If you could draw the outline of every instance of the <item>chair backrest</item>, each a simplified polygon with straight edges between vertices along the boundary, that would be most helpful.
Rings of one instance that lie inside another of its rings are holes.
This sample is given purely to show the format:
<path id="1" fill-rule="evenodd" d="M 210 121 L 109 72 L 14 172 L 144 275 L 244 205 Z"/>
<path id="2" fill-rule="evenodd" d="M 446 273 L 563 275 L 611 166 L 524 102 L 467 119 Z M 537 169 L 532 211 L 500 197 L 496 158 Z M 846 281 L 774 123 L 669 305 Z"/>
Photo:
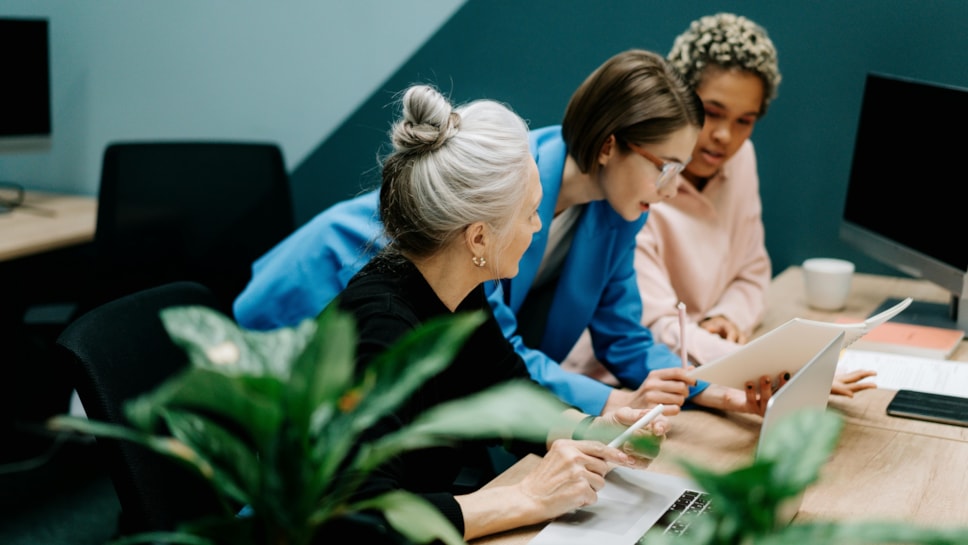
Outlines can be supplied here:
<path id="1" fill-rule="evenodd" d="M 175 282 L 133 293 L 93 309 L 70 324 L 58 337 L 55 355 L 59 368 L 64 369 L 71 375 L 87 417 L 93 420 L 128 425 L 122 409 L 127 401 L 151 390 L 188 365 L 187 354 L 171 340 L 160 319 L 159 311 L 170 306 L 202 305 L 214 308 L 217 303 L 213 293 L 203 285 L 193 282 Z M 119 533 L 123 535 L 143 531 L 172 529 L 177 523 L 219 511 L 219 504 L 210 486 L 182 465 L 131 442 L 97 438 L 97 450 L 111 476 L 121 507 Z"/>
<path id="2" fill-rule="evenodd" d="M 272 143 L 190 141 L 116 142 L 107 146 L 103 157 L 95 240 L 98 267 L 100 302 L 155 285 L 180 280 L 195 280 L 211 288 L 219 301 L 219 309 L 229 313 L 231 303 L 249 280 L 252 262 L 293 231 L 295 225 L 289 178 L 280 148 Z"/>

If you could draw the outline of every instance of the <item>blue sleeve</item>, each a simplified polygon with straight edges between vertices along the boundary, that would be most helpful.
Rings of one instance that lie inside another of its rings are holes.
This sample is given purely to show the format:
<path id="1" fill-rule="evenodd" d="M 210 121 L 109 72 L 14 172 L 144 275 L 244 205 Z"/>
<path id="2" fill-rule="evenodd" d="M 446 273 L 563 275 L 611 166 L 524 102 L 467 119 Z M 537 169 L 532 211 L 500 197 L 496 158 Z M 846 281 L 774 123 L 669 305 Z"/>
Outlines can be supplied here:
<path id="1" fill-rule="evenodd" d="M 502 284 L 495 282 L 488 282 L 485 286 L 494 315 L 504 335 L 511 343 L 517 353 L 522 357 L 533 380 L 547 388 L 565 402 L 589 414 L 596 415 L 600 414 L 611 391 L 612 387 L 587 376 L 565 370 L 557 362 L 540 351 L 526 347 L 517 331 L 516 316 L 510 307 L 505 303 Z"/>
<path id="2" fill-rule="evenodd" d="M 588 327 L 596 356 L 616 377 L 623 386 L 634 389 L 641 385 L 652 370 L 680 366 L 682 361 L 666 344 L 655 342 L 650 330 L 641 324 L 642 305 L 634 268 L 633 253 L 635 248 L 634 238 L 617 258 L 616 266 L 603 291 L 592 319 Z M 706 387 L 705 382 L 690 388 L 690 398 Z"/>
<path id="3" fill-rule="evenodd" d="M 243 291 L 234 301 L 233 314 L 239 325 L 247 329 L 266 330 L 295 325 L 307 318 L 314 318 L 346 286 L 350 278 L 363 267 L 372 256 L 385 246 L 377 211 L 378 191 L 373 191 L 350 200 L 339 203 L 320 213 L 256 261 L 252 268 L 252 277 Z"/>

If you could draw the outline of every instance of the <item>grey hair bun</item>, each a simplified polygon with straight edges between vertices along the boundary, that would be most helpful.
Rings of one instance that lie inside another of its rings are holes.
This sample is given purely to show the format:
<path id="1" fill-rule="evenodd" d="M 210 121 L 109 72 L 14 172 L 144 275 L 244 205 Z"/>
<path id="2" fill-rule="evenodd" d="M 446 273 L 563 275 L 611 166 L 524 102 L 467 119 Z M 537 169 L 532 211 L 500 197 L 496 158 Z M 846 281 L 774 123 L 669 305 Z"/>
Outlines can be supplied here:
<path id="1" fill-rule="evenodd" d="M 402 101 L 403 109 L 402 119 L 391 128 L 391 137 L 395 151 L 403 153 L 424 153 L 438 149 L 459 131 L 460 117 L 458 113 L 454 112 L 451 103 L 435 88 L 425 85 L 417 85 L 408 89 Z"/>

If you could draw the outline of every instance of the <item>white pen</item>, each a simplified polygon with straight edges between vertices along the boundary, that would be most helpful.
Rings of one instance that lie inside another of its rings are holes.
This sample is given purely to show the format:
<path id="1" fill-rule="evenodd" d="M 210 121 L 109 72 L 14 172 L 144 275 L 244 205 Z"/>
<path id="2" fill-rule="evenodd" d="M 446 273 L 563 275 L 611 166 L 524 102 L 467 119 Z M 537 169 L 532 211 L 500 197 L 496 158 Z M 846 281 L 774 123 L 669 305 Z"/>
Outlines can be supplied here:
<path id="1" fill-rule="evenodd" d="M 688 365 L 688 360 L 686 346 L 685 335 L 686 307 L 684 302 L 680 301 L 677 306 L 678 310 L 678 314 L 680 338 L 680 354 L 682 366 L 685 369 Z"/>
<path id="2" fill-rule="evenodd" d="M 658 404 L 652 409 L 644 415 L 637 421 L 608 443 L 609 447 L 617 448 L 632 436 L 635 432 L 648 424 L 660 414 L 661 414 L 664 408 L 662 404 Z"/>

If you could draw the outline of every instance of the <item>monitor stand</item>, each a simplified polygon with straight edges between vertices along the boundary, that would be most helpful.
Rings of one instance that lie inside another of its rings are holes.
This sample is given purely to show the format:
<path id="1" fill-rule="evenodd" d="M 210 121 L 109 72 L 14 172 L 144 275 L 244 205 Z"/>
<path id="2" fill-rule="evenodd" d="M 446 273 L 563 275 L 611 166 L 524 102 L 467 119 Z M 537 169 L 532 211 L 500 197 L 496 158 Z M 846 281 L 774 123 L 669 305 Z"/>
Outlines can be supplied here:
<path id="1" fill-rule="evenodd" d="M 951 329 L 961 329 L 952 316 L 952 308 L 950 304 L 915 300 L 906 308 L 890 320 L 895 322 L 937 327 Z M 888 309 L 902 301 L 902 298 L 888 298 L 870 315 L 874 315 Z"/>

